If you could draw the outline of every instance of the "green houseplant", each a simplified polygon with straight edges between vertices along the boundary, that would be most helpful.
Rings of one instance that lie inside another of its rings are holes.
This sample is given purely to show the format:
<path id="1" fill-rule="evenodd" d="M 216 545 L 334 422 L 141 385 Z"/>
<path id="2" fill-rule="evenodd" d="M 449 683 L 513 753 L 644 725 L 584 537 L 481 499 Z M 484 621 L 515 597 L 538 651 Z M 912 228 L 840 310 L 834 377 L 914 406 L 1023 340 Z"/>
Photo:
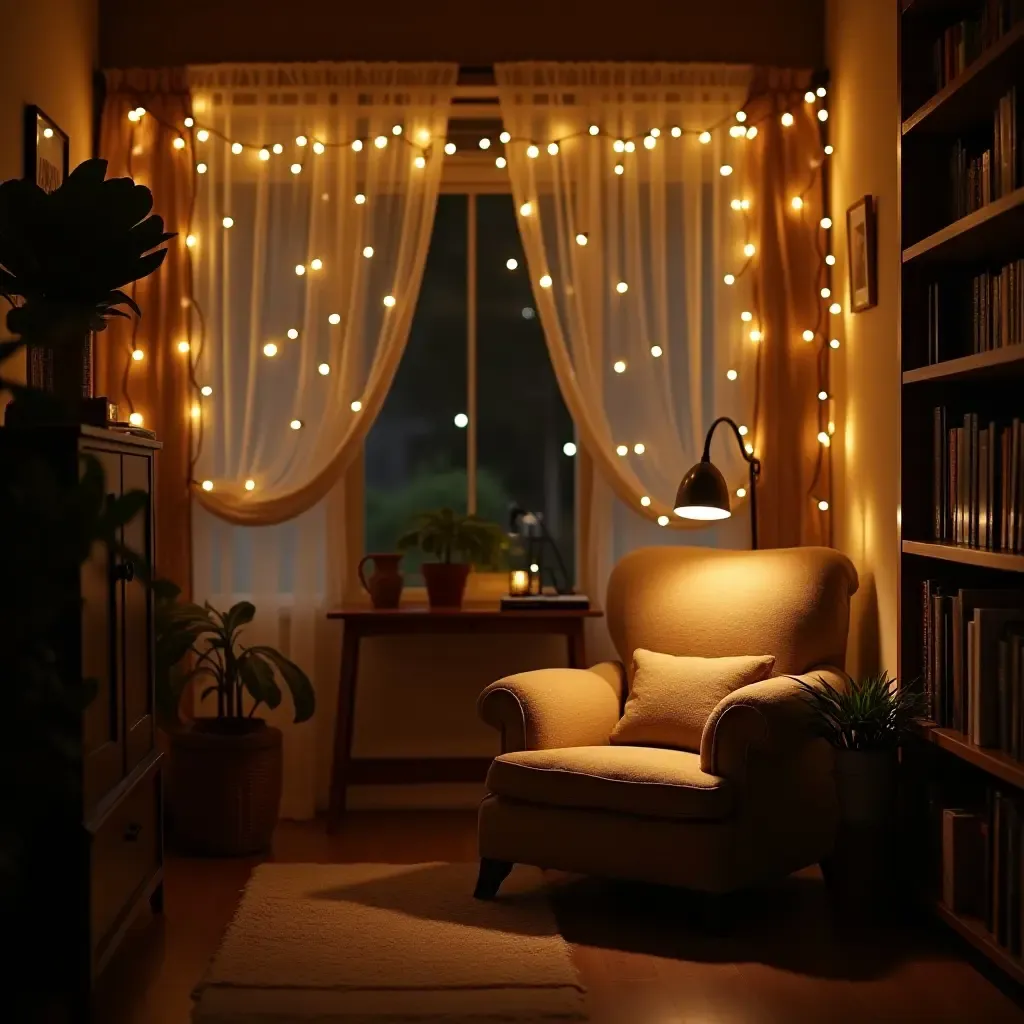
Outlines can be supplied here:
<path id="1" fill-rule="evenodd" d="M 924 697 L 915 686 L 900 686 L 883 671 L 851 682 L 846 689 L 838 689 L 819 676 L 815 685 L 800 681 L 813 713 L 816 730 L 834 748 L 837 791 L 842 815 L 846 821 L 866 824 L 882 820 L 890 812 L 895 793 L 898 750 L 914 719 L 924 713 Z"/>
<path id="2" fill-rule="evenodd" d="M 418 550 L 437 561 L 423 563 L 422 569 L 430 605 L 435 608 L 458 608 L 462 604 L 469 572 L 473 566 L 484 568 L 494 567 L 508 544 L 508 538 L 498 525 L 474 515 L 462 515 L 448 507 L 418 514 L 407 531 L 398 540 L 398 551 Z"/>
<path id="3" fill-rule="evenodd" d="M 178 588 L 164 581 L 157 585 L 157 702 L 159 715 L 169 737 L 168 795 L 176 842 L 191 852 L 222 855 L 240 855 L 267 850 L 278 816 L 282 782 L 282 734 L 255 714 L 262 707 L 274 710 L 283 700 L 281 681 L 291 696 L 296 724 L 309 720 L 315 711 L 315 694 L 309 678 L 295 663 L 270 646 L 243 644 L 243 628 L 253 621 L 256 610 L 252 602 L 240 601 L 227 611 L 178 601 Z M 185 727 L 177 714 L 183 693 L 193 680 L 200 688 L 200 699 L 216 698 L 216 715 L 198 718 Z"/>

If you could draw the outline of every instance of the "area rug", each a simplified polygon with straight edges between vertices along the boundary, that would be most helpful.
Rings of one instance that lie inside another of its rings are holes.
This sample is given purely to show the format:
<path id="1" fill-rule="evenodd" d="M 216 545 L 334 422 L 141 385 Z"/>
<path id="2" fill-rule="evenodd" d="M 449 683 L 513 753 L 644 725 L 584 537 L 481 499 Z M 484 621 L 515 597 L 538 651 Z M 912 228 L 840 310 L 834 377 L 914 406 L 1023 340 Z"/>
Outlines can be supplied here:
<path id="1" fill-rule="evenodd" d="M 393 1022 L 587 1021 L 582 988 L 546 897 L 543 875 L 534 868 L 516 867 L 493 902 L 473 899 L 476 864 L 267 864 L 256 867 L 209 972 L 195 991 L 195 1024 L 343 1024 Z"/>

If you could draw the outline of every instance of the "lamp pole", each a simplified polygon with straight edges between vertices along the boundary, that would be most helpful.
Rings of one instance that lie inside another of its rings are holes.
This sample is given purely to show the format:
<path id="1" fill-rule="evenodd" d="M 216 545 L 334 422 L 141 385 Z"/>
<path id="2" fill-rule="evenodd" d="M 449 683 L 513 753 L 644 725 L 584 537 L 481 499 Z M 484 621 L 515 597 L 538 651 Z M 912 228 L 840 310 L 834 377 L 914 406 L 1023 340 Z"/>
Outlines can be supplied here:
<path id="1" fill-rule="evenodd" d="M 751 531 L 751 548 L 756 550 L 758 546 L 757 523 L 756 481 L 759 477 L 761 468 L 760 460 L 746 450 L 745 443 L 737 425 L 730 417 L 723 416 L 716 419 L 711 425 L 707 433 L 701 462 L 710 463 L 710 449 L 713 433 L 719 424 L 726 423 L 731 427 L 740 449 L 741 455 L 748 464 L 749 468 L 749 484 Z"/>

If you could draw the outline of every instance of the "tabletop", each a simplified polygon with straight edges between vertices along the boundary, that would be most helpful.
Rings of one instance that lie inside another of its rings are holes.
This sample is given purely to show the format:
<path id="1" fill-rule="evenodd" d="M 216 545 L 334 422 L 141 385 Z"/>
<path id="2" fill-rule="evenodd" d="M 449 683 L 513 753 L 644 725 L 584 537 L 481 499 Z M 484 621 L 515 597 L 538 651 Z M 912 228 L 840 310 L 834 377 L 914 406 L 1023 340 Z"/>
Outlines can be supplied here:
<path id="1" fill-rule="evenodd" d="M 571 609 L 557 608 L 534 610 L 504 610 L 494 605 L 454 608 L 431 608 L 426 605 L 410 604 L 394 609 L 378 609 L 368 605 L 346 605 L 327 611 L 327 619 L 345 619 L 364 620 L 371 619 L 390 620 L 415 619 L 419 620 L 465 618 L 475 621 L 498 620 L 567 620 L 602 617 L 604 612 L 598 609 Z"/>

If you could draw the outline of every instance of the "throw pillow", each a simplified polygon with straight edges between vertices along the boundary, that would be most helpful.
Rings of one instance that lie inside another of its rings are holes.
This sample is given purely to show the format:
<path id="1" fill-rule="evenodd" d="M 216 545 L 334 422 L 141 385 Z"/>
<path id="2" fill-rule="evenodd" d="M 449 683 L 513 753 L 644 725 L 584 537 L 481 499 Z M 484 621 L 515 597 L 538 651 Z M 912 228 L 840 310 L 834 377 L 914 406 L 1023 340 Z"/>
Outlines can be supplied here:
<path id="1" fill-rule="evenodd" d="M 741 656 L 717 658 L 679 657 L 638 649 L 633 654 L 633 672 L 623 716 L 612 731 L 610 741 L 616 744 L 669 747 L 699 752 L 702 733 L 706 722 L 721 699 L 737 688 L 771 677 L 775 661 L 774 656 Z"/>

